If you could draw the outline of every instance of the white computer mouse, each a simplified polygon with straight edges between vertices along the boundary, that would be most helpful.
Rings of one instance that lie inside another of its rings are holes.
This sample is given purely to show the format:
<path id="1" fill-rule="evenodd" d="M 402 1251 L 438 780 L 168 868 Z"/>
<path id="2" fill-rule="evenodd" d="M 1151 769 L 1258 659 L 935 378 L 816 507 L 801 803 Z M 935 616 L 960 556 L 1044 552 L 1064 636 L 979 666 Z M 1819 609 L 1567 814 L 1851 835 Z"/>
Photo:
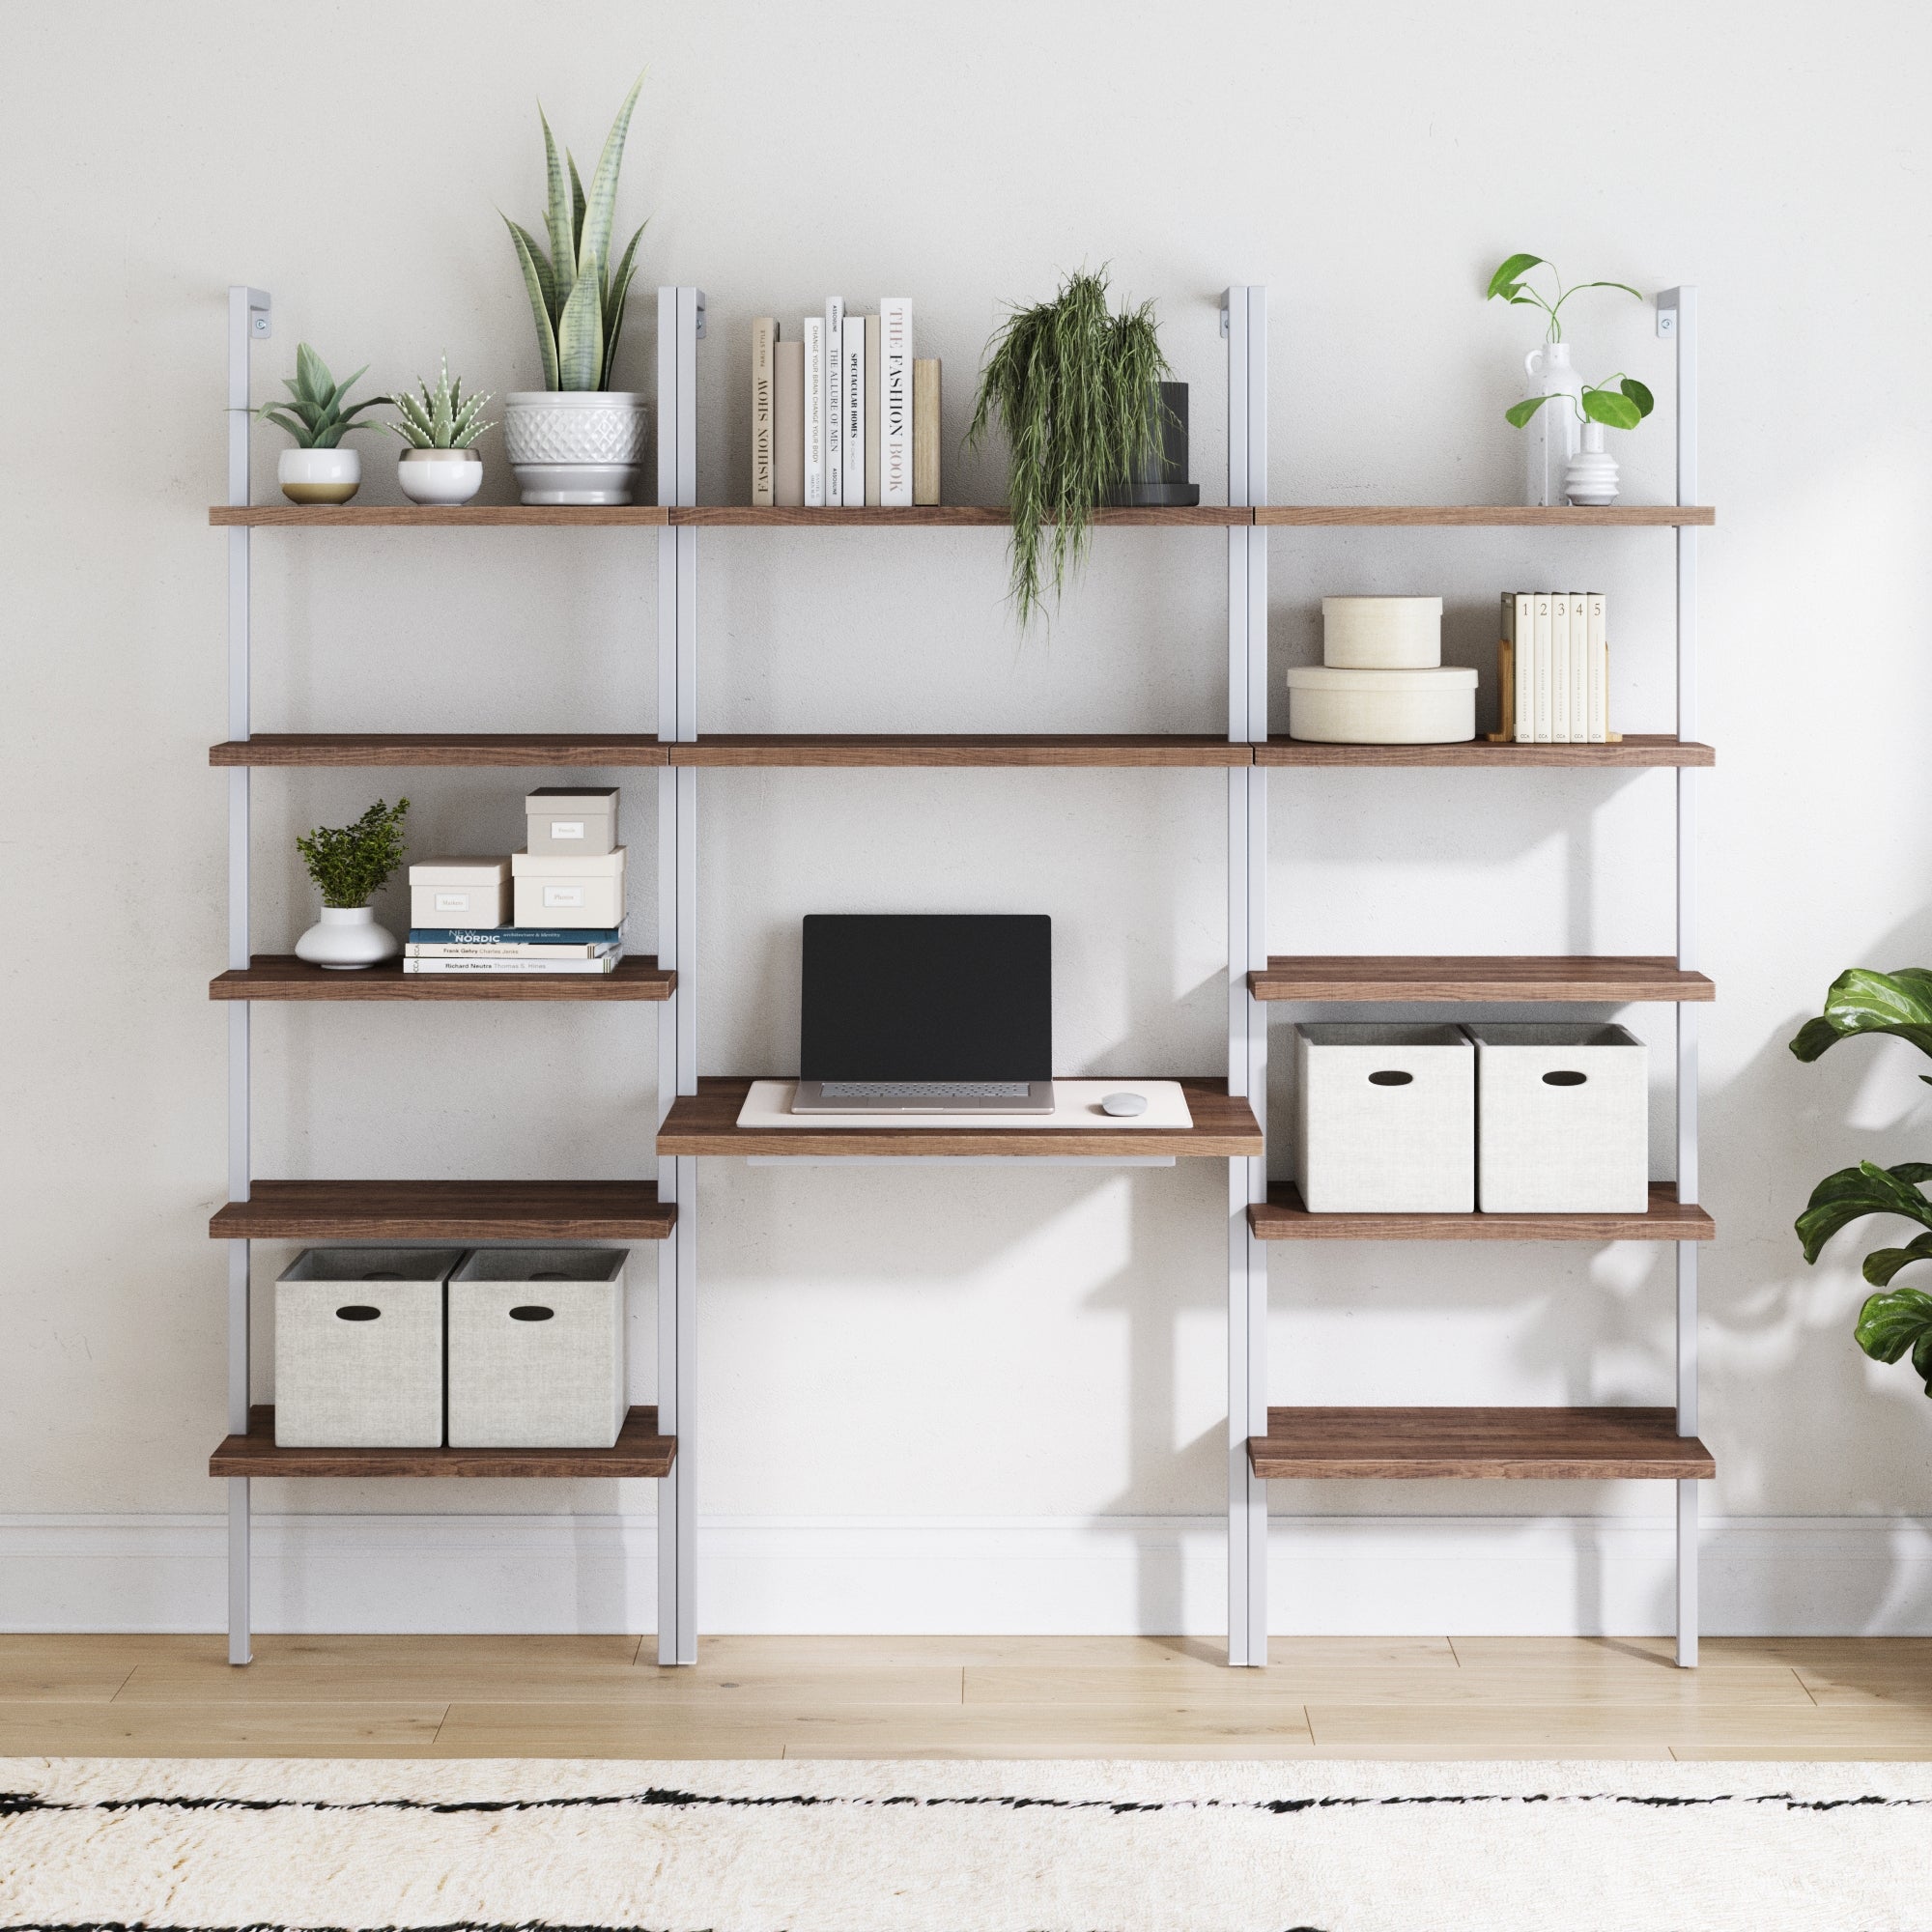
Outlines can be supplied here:
<path id="1" fill-rule="evenodd" d="M 1147 1110 L 1148 1102 L 1144 1094 L 1128 1092 L 1118 1092 L 1104 1096 L 1099 1103 L 1101 1111 L 1110 1117 L 1124 1118 L 1141 1115 Z"/>

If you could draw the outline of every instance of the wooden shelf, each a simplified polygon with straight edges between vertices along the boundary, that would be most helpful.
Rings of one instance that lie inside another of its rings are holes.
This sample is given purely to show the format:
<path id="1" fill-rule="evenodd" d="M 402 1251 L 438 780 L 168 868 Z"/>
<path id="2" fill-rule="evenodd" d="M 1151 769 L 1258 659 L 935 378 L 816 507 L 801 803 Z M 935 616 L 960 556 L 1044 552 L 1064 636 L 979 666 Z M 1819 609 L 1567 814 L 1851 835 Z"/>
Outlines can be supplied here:
<path id="1" fill-rule="evenodd" d="M 373 1478 L 405 1477 L 661 1478 L 668 1474 L 676 1456 L 677 1438 L 659 1435 L 656 1406 L 631 1406 L 615 1445 L 607 1449 L 406 1449 L 278 1447 L 274 1440 L 274 1406 L 259 1406 L 250 1407 L 248 1434 L 227 1436 L 210 1458 L 209 1472 L 213 1477 Z"/>
<path id="2" fill-rule="evenodd" d="M 655 955 L 626 955 L 611 975 L 506 974 L 413 975 L 405 973 L 400 958 L 358 971 L 331 970 L 311 965 L 291 955 L 254 955 L 246 971 L 230 969 L 210 983 L 210 998 L 218 1001 L 405 1001 L 442 1000 L 579 1001 L 582 1000 L 667 1001 L 675 985 L 675 973 L 660 970 Z"/>
<path id="3" fill-rule="evenodd" d="M 895 1127 L 882 1121 L 877 1126 L 739 1129 L 736 1122 L 751 1084 L 746 1078 L 700 1078 L 696 1094 L 676 1098 L 660 1131 L 656 1147 L 660 1156 L 927 1156 L 974 1154 L 1008 1156 L 1258 1156 L 1264 1151 L 1261 1130 L 1246 1099 L 1229 1096 L 1226 1080 L 1181 1079 L 1194 1124 L 1188 1129 Z"/>
<path id="4" fill-rule="evenodd" d="M 1423 506 L 1264 505 L 1254 511 L 1257 526 L 1344 526 L 1625 527 L 1710 526 L 1716 523 L 1714 506 L 1618 505 L 1597 508 L 1564 506 L 1469 505 Z"/>
<path id="5" fill-rule="evenodd" d="M 256 1180 L 249 1201 L 224 1205 L 209 1221 L 213 1238 L 400 1241 L 491 1241 L 659 1240 L 667 1237 L 676 1218 L 675 1205 L 659 1203 L 655 1182 L 632 1180 Z"/>
<path id="6" fill-rule="evenodd" d="M 1270 1186 L 1266 1203 L 1248 1207 L 1249 1225 L 1260 1239 L 1271 1240 L 1585 1241 L 1649 1240 L 1654 1241 L 1710 1240 L 1715 1237 L 1715 1225 L 1702 1207 L 1678 1204 L 1675 1183 L 1653 1183 L 1647 1211 L 1640 1214 L 1596 1213 L 1311 1213 L 1292 1183 Z"/>
<path id="7" fill-rule="evenodd" d="M 208 762 L 214 767 L 317 766 L 339 767 L 465 766 L 469 767 L 661 767 L 668 762 L 668 747 L 653 734 L 266 733 L 211 746 Z"/>
<path id="8" fill-rule="evenodd" d="M 1716 1475 L 1713 1457 L 1698 1438 L 1678 1436 L 1674 1410 L 1661 1407 L 1269 1407 L 1266 1435 L 1249 1437 L 1249 1462 L 1258 1477 L 1289 1479 L 1702 1479 Z"/>
<path id="9" fill-rule="evenodd" d="M 908 508 L 763 506 L 734 505 L 679 506 L 670 512 L 671 524 L 682 526 L 857 528 L 862 527 L 1009 527 L 1012 519 L 1006 505 L 938 505 Z M 1249 506 L 1207 505 L 1095 509 L 1089 520 L 1095 526 L 1227 527 L 1251 525 L 1255 514 Z"/>
<path id="10" fill-rule="evenodd" d="M 671 520 L 668 508 L 656 505 L 298 505 L 284 503 L 242 506 L 211 506 L 208 522 L 213 526 L 346 528 L 431 526 L 519 527 L 665 526 Z"/>
<path id="11" fill-rule="evenodd" d="M 1435 745 L 1349 745 L 1317 743 L 1274 735 L 1256 749 L 1256 763 L 1265 766 L 1486 767 L 1553 767 L 1581 768 L 1708 767 L 1716 764 L 1715 752 L 1710 746 L 1662 734 L 1627 734 L 1619 743 L 1573 745 L 1474 742 Z"/>
<path id="12" fill-rule="evenodd" d="M 1628 1004 L 1639 1002 L 1709 1002 L 1715 998 L 1714 982 L 1700 973 L 1680 971 L 1669 956 L 1530 956 L 1271 955 L 1265 970 L 1249 973 L 1250 991 L 1262 1001 L 1331 1002 L 1529 1001 Z"/>
<path id="13" fill-rule="evenodd" d="M 672 764 L 705 767 L 1188 767 L 1246 766 L 1252 762 L 1252 748 L 1220 735 L 1162 734 L 896 735 L 871 734 L 702 734 L 694 742 L 671 746 Z"/>

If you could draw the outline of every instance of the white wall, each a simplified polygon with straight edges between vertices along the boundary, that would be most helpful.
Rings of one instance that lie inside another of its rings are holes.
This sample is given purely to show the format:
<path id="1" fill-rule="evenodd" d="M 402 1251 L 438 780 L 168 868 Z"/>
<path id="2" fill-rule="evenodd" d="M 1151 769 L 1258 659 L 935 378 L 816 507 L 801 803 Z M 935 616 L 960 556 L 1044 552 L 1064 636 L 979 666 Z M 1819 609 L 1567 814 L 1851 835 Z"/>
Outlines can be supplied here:
<path id="1" fill-rule="evenodd" d="M 980 348 L 1002 310 L 1085 263 L 1159 303 L 1170 355 L 1194 387 L 1196 476 L 1223 488 L 1216 291 L 1233 278 L 1271 287 L 1271 495 L 1279 501 L 1511 500 L 1519 447 L 1502 420 L 1532 322 L 1479 298 L 1489 269 L 1518 247 L 1646 289 L 1696 281 L 1704 295 L 1704 728 L 1721 754 L 1705 794 L 1707 1195 L 1722 1233 L 1703 1270 L 1714 1626 L 1932 1629 L 1924 1535 L 1932 1405 L 1853 1348 L 1857 1241 L 1807 1271 L 1788 1229 L 1814 1178 L 1850 1159 L 1922 1155 L 1929 1124 L 1909 1051 L 1862 1044 L 1801 1069 L 1782 1045 L 1839 967 L 1930 958 L 1925 517 L 1932 500 L 1916 343 L 1932 298 L 1921 88 L 1932 26 L 1913 5 L 1634 5 L 1605 15 L 1524 4 L 898 6 L 793 7 L 578 4 L 21 5 L 0 14 L 7 366 L 4 1051 L 0 1625 L 212 1625 L 219 1619 L 217 1497 L 203 1471 L 223 1412 L 223 1256 L 202 1230 L 223 1191 L 223 1018 L 203 992 L 222 957 L 224 792 L 204 749 L 223 732 L 224 542 L 204 521 L 222 485 L 225 287 L 247 279 L 275 297 L 258 393 L 290 368 L 298 338 L 385 388 L 450 362 L 498 393 L 537 380 L 500 209 L 538 215 L 537 94 L 586 165 L 632 73 L 648 64 L 620 212 L 650 222 L 640 278 L 708 289 L 699 481 L 706 500 L 744 499 L 749 318 L 904 291 L 946 371 L 950 497 L 997 498 L 999 463 L 956 456 Z M 709 1628 L 1216 1628 L 1223 1387 L 1218 1167 L 1120 1174 L 750 1170 L 721 1163 L 703 1179 L 700 1466 Z M 1017 907 L 1055 916 L 1067 1071 L 1216 1070 L 1222 993 L 1220 781 L 1208 773 L 724 773 L 704 780 L 701 1057 L 708 1072 L 791 1065 L 797 918 L 809 909 Z M 706 536 L 702 722 L 708 729 L 1215 729 L 1223 711 L 1219 538 L 1107 532 L 1050 638 L 1014 639 L 995 534 Z M 256 722 L 264 729 L 653 727 L 654 545 L 623 532 L 363 533 L 258 539 Z M 1277 951 L 1665 951 L 1670 944 L 1666 776 L 1336 772 L 1274 779 L 1271 941 Z M 612 1176 L 647 1171 L 655 1028 L 647 1009 L 258 1009 L 258 1173 Z M 1662 1251 L 1326 1246 L 1275 1261 L 1277 1401 L 1664 1401 L 1669 1271 Z M 1666 1615 L 1662 1490 L 1279 1485 L 1278 1628 L 1637 1628 Z M 265 1486 L 264 1621 L 338 1627 L 648 1625 L 648 1486 Z M 1276 668 L 1311 657 L 1324 590 L 1442 591 L 1452 657 L 1484 666 L 1498 587 L 1585 579 L 1615 601 L 1622 722 L 1668 729 L 1668 537 L 1350 531 L 1271 539 Z M 292 835 L 406 787 L 417 850 L 513 841 L 526 774 L 298 772 L 257 779 L 258 945 L 286 946 L 311 915 Z M 1646 309 L 1605 294 L 1572 311 L 1580 363 L 1668 384 Z M 1619 442 L 1633 501 L 1668 495 L 1668 417 Z M 839 74 L 874 110 L 855 142 L 823 104 Z M 382 442 L 366 437 L 367 499 L 395 499 Z M 650 786 L 624 804 L 639 857 L 649 854 Z M 625 364 L 650 370 L 646 300 Z M 1668 1013 L 1627 1016 L 1662 1049 Z"/>

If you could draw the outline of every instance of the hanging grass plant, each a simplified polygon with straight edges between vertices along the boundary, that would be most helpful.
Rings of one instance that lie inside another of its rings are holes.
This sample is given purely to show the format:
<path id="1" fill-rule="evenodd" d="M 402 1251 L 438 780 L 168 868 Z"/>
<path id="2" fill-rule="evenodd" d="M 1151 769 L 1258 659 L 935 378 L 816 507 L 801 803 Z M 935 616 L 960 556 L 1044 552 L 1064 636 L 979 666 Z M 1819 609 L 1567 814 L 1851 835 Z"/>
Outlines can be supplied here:
<path id="1" fill-rule="evenodd" d="M 1158 382 L 1170 369 L 1159 346 L 1152 302 L 1113 314 L 1105 270 L 1071 275 L 1053 300 L 1011 313 L 989 343 L 967 440 L 977 447 L 997 411 L 1009 445 L 1010 592 L 1022 632 L 1045 605 L 1048 580 L 1056 605 L 1069 572 L 1076 571 L 1087 555 L 1091 513 L 1126 486 L 1159 448 Z"/>

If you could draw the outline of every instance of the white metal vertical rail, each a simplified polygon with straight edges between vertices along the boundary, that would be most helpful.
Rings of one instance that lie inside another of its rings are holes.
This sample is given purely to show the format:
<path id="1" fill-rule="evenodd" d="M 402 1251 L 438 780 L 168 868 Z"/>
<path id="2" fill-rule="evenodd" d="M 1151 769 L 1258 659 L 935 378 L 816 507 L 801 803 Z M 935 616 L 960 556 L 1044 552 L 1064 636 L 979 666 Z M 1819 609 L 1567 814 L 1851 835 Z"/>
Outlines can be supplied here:
<path id="1" fill-rule="evenodd" d="M 228 503 L 240 507 L 249 502 L 250 343 L 270 333 L 270 298 L 266 293 L 238 285 L 229 288 Z M 244 741 L 250 732 L 250 529 L 243 526 L 230 528 L 228 548 L 228 738 Z M 250 1004 L 238 1000 L 228 1006 L 228 1200 L 244 1203 L 250 1195 Z M 250 957 L 249 880 L 250 772 L 242 765 L 229 771 L 228 967 L 245 971 Z M 228 1241 L 228 1431 L 234 1435 L 247 1433 L 250 1397 L 250 1241 Z M 231 1665 L 250 1662 L 250 1485 L 247 1478 L 228 1479 L 228 1655 Z"/>
<path id="2" fill-rule="evenodd" d="M 1682 286 L 1657 296 L 1658 333 L 1674 341 L 1676 368 L 1676 497 L 1681 506 L 1698 501 L 1697 291 Z M 1679 1202 L 1689 1204 L 1699 1200 L 1697 1009 L 1683 1000 L 1676 1004 L 1676 1170 Z M 1697 729 L 1696 529 L 1680 526 L 1676 537 L 1677 731 L 1681 739 L 1694 738 Z M 1681 1479 L 1676 1485 L 1676 1661 L 1681 1667 L 1695 1667 L 1698 1648 L 1698 1482 Z M 1697 1280 L 1695 1243 L 1676 1242 L 1676 1417 L 1680 1437 L 1698 1433 Z M 1696 945 L 1696 771 L 1683 766 L 1676 773 L 1676 953 L 1680 971 L 1694 968 Z"/>
<path id="3" fill-rule="evenodd" d="M 658 1159 L 660 1198 L 677 1204 L 677 1223 L 660 1249 L 658 1293 L 658 1403 L 660 1430 L 679 1438 L 672 1471 L 658 1484 L 658 1653 L 660 1664 L 696 1663 L 696 1510 L 691 1431 L 696 1360 L 696 1159 Z M 659 965 L 676 973 L 676 989 L 660 1010 L 658 1125 L 677 1095 L 696 1092 L 696 771 L 666 766 L 659 774 Z M 704 331 L 704 296 L 693 287 L 665 287 L 658 291 L 658 502 L 671 507 L 696 501 L 696 343 Z M 666 526 L 659 537 L 659 738 L 669 743 L 693 741 L 696 734 L 696 529 Z"/>
<path id="4" fill-rule="evenodd" d="M 1247 1206 L 1265 1199 L 1265 1157 L 1231 1159 L 1228 1183 L 1228 1662 L 1236 1667 L 1266 1663 L 1266 1486 L 1253 1474 L 1247 1438 L 1265 1430 L 1267 1289 L 1265 1249 L 1249 1228 Z M 1266 772 L 1251 764 L 1228 772 L 1228 1037 L 1230 1093 L 1247 1097 L 1264 1129 L 1266 1117 L 1266 1017 L 1249 991 L 1248 972 L 1265 965 Z M 1224 295 L 1220 326 L 1228 344 L 1228 469 L 1231 505 L 1259 505 L 1266 497 L 1266 290 L 1236 284 Z M 1228 532 L 1228 678 L 1230 741 L 1247 744 L 1266 737 L 1266 535 L 1254 526 L 1231 526 Z"/>

